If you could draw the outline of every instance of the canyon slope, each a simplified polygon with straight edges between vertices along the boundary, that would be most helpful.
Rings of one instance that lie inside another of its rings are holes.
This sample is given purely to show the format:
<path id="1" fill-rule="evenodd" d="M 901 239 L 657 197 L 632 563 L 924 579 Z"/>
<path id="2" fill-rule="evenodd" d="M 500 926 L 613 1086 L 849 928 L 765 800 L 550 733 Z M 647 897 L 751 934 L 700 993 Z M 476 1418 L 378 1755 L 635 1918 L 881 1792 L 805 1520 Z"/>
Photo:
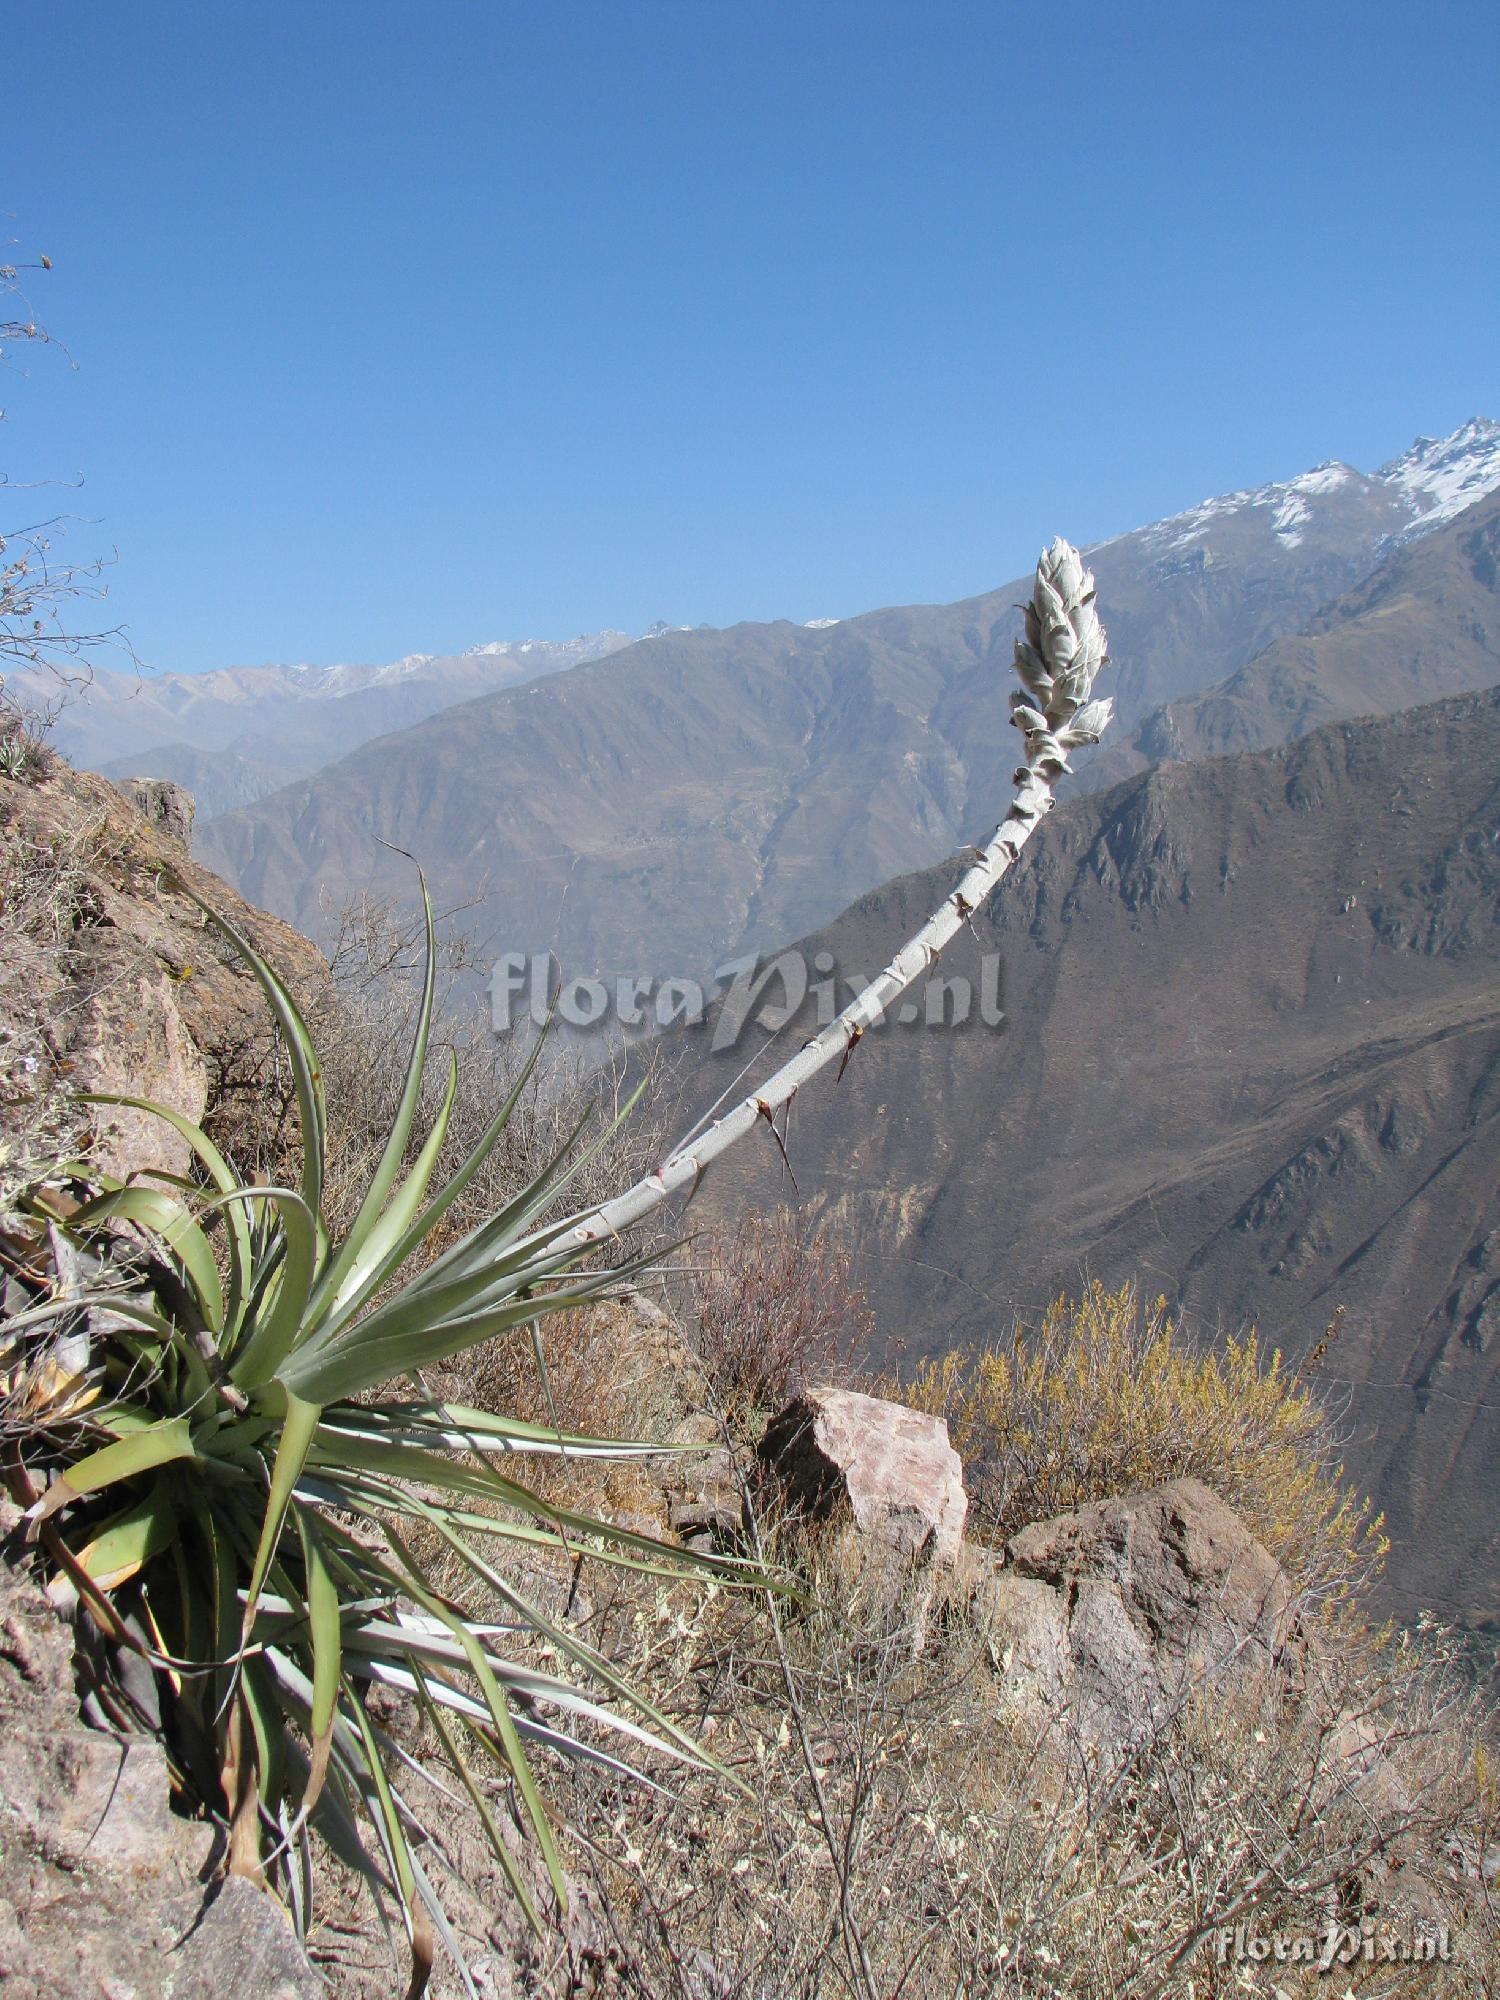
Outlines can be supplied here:
<path id="1" fill-rule="evenodd" d="M 888 1022 L 862 1040 L 837 1085 L 826 1076 L 797 1099 L 788 1142 L 793 1184 L 769 1136 L 709 1173 L 698 1212 L 799 1199 L 853 1240 L 888 1358 L 900 1363 L 993 1339 L 1092 1277 L 1166 1293 L 1207 1337 L 1251 1325 L 1295 1361 L 1345 1309 L 1319 1378 L 1343 1412 L 1351 1477 L 1383 1507 L 1392 1539 L 1389 1603 L 1500 1630 L 1500 689 L 1382 718 L 1322 726 L 1290 746 L 1152 770 L 1058 808 L 937 971 L 981 991 L 985 956 L 999 962 L 1004 1027 Z M 880 967 L 958 877 L 953 862 L 883 885 L 803 944 L 856 986 Z M 757 1031 L 710 1058 L 705 1032 L 683 1038 L 684 1117 L 729 1087 L 736 1097 L 806 1033 L 812 1001 L 739 1082 Z"/>

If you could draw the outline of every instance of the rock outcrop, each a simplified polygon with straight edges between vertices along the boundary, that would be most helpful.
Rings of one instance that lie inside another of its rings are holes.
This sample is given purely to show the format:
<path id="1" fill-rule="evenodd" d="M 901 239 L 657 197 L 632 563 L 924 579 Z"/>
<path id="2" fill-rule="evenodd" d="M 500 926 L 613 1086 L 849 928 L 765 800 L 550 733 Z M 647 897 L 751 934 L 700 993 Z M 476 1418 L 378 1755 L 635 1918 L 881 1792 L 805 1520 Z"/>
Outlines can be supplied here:
<path id="1" fill-rule="evenodd" d="M 769 1425 L 759 1449 L 760 1461 L 790 1512 L 814 1523 L 848 1520 L 870 1542 L 905 1560 L 951 1565 L 960 1551 L 967 1508 L 961 1463 L 942 1420 L 897 1404 L 845 1389 L 808 1389 Z"/>
<path id="2" fill-rule="evenodd" d="M 116 788 L 147 822 L 187 850 L 190 846 L 196 808 L 195 796 L 182 785 L 163 779 L 133 777 L 116 780 Z"/>
<path id="3" fill-rule="evenodd" d="M 165 1757 L 156 1742 L 120 1738 L 82 1725 L 72 1693 L 70 1633 L 42 1596 L 12 1570 L 0 1564 L 0 1988 L 18 2000 L 220 2000 L 315 2000 L 324 1990 L 276 1903 L 243 1878 L 205 1884 L 214 1841 L 208 1826 L 176 1817 L 170 1809 Z"/>
<path id="4" fill-rule="evenodd" d="M 95 1164 L 107 1173 L 150 1167 L 183 1174 L 189 1159 L 187 1143 L 159 1119 L 125 1108 L 95 1109 L 92 1135 L 78 1129 L 76 1092 L 111 1092 L 159 1101 L 197 1121 L 224 1078 L 234 1076 L 243 1052 L 264 1042 L 268 1021 L 260 988 L 177 885 L 192 890 L 244 932 L 305 1001 L 322 988 L 328 972 L 317 950 L 290 927 L 250 907 L 187 853 L 192 801 L 175 786 L 148 785 L 142 813 L 108 782 L 50 759 L 29 779 L 0 779 L 0 1191 L 29 1158 L 58 1156 L 86 1143 Z"/>
<path id="5" fill-rule="evenodd" d="M 976 1592 L 976 1608 L 1018 1707 L 1048 1709 L 1082 1741 L 1113 1756 L 1144 1740 L 1195 1695 L 1293 1662 L 1298 1648 L 1291 1587 L 1280 1567 L 1228 1506 L 1197 1480 L 1185 1479 L 1145 1493 L 1103 1502 L 1025 1528 L 987 1567 Z"/>

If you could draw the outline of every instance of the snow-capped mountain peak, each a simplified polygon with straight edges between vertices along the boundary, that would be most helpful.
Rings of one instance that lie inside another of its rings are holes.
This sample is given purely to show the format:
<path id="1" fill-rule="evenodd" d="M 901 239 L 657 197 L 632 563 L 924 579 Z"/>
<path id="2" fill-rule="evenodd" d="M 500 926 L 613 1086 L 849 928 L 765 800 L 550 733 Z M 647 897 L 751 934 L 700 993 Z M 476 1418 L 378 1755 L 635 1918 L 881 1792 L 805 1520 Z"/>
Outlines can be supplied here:
<path id="1" fill-rule="evenodd" d="M 1402 454 L 1379 468 L 1373 478 L 1403 495 L 1415 515 L 1404 536 L 1439 525 L 1500 486 L 1500 423 L 1476 416 L 1442 440 L 1420 437 Z"/>
<path id="2" fill-rule="evenodd" d="M 1288 549 L 1299 545 L 1312 512 L 1309 502 L 1337 493 L 1340 488 L 1363 477 L 1341 461 L 1329 460 L 1286 481 L 1270 483 L 1255 489 L 1244 489 L 1209 498 L 1196 507 L 1139 531 L 1148 541 L 1163 545 L 1169 550 L 1183 550 L 1201 538 L 1215 519 L 1262 509 L 1271 514 L 1271 527 L 1278 541 Z"/>
<path id="3" fill-rule="evenodd" d="M 596 633 L 582 634 L 567 642 L 535 639 L 501 641 L 495 640 L 471 646 L 460 657 L 467 659 L 491 659 L 540 660 L 546 663 L 571 664 L 619 650 L 631 643 L 631 635 L 610 627 Z"/>
<path id="4" fill-rule="evenodd" d="M 1390 547 L 1426 533 L 1500 487 L 1500 423 L 1474 417 L 1444 439 L 1418 438 L 1407 451 L 1369 475 L 1339 461 L 1330 460 L 1290 479 L 1209 498 L 1196 507 L 1137 531 L 1147 546 L 1171 555 L 1203 543 L 1219 527 L 1263 521 L 1280 548 L 1294 550 L 1323 523 L 1332 528 L 1352 508 L 1373 518 L 1378 547 Z"/>

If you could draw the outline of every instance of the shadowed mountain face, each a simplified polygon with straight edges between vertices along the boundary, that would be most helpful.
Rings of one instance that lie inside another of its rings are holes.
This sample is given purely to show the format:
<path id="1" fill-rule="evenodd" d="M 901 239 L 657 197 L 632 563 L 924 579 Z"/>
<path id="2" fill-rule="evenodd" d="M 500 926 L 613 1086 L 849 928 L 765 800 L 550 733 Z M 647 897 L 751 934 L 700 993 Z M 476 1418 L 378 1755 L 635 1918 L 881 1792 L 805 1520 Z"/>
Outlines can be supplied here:
<path id="1" fill-rule="evenodd" d="M 852 893 L 987 835 L 1017 757 L 1006 709 L 1016 605 L 1030 587 L 1019 581 L 957 605 L 884 610 L 814 630 L 785 623 L 663 634 L 594 665 L 445 710 L 203 829 L 202 852 L 247 894 L 317 932 L 328 910 L 365 889 L 409 897 L 410 867 L 380 841 L 420 855 L 440 902 L 480 904 L 473 924 L 498 951 L 558 948 L 568 971 L 702 972 L 742 950 L 770 948 L 831 918 Z M 1500 429 L 1479 423 L 1439 443 L 1424 441 L 1375 476 L 1329 465 L 1284 484 L 1225 497 L 1092 550 L 1112 645 L 1120 731 L 1247 664 L 1278 636 L 1297 631 L 1415 533 L 1413 560 L 1452 510 L 1500 483 Z"/>
<path id="2" fill-rule="evenodd" d="M 1389 1517 L 1392 1600 L 1404 1614 L 1426 1605 L 1479 1624 L 1500 1618 L 1500 753 L 1500 690 L 1387 718 L 1327 727 L 1279 750 L 1157 770 L 1058 809 L 938 970 L 981 989 L 983 955 L 999 954 L 1006 1028 L 884 1025 L 859 1044 L 840 1083 L 823 1078 L 796 1102 L 789 1145 L 802 1200 L 852 1236 L 887 1348 L 908 1358 L 990 1339 L 1086 1278 L 1134 1279 L 1184 1302 L 1206 1330 L 1252 1323 L 1293 1358 L 1306 1352 L 1340 1305 L 1348 1311 L 1323 1376 L 1348 1401 L 1349 1469 Z M 956 879 L 952 864 L 885 885 L 806 943 L 857 985 L 883 965 Z M 697 1200 L 706 1212 L 792 1196 L 770 1139 L 715 1169 Z M 754 1045 L 752 1032 L 713 1059 L 688 1041 L 689 1110 L 726 1088 Z M 775 1046 L 799 1046 L 808 1009 Z"/>
<path id="3" fill-rule="evenodd" d="M 138 778 L 165 779 L 182 786 L 193 794 L 197 810 L 205 822 L 221 813 L 252 804 L 281 787 L 293 773 L 289 758 L 273 762 L 256 761 L 231 749 L 203 749 L 187 742 L 159 743 L 142 751 L 100 761 L 90 768 L 116 783 Z"/>

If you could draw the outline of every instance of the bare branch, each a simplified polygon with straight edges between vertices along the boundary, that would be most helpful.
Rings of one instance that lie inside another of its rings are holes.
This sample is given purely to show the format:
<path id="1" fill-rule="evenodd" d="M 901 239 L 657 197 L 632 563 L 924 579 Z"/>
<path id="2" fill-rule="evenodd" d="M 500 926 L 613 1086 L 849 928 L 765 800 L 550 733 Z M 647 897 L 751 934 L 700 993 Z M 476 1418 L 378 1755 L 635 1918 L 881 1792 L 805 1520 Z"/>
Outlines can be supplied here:
<path id="1" fill-rule="evenodd" d="M 123 626 L 98 624 L 79 612 L 79 606 L 106 598 L 103 571 L 118 558 L 115 552 L 76 562 L 58 554 L 56 545 L 76 522 L 76 517 L 59 514 L 9 527 L 0 520 L 0 716 L 49 723 L 71 697 L 92 680 L 91 658 L 102 649 L 118 652 L 139 665 Z M 31 346 L 59 345 L 35 314 L 21 288 L 21 271 L 51 271 L 51 259 L 44 256 L 30 263 L 0 262 L 0 368 L 17 369 L 16 351 Z M 16 482 L 0 471 L 0 492 L 32 490 L 33 486 L 82 482 Z"/>

